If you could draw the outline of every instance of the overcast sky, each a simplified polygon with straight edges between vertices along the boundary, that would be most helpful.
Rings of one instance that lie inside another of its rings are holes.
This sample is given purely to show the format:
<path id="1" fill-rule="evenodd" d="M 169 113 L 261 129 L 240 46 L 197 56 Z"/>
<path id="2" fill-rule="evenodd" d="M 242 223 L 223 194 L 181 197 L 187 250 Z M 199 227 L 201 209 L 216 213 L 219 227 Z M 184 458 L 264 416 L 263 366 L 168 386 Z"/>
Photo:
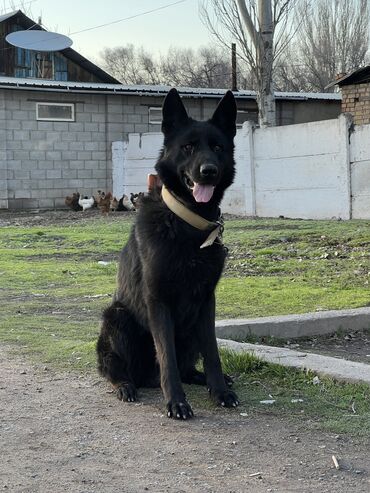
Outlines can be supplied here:
<path id="1" fill-rule="evenodd" d="M 193 47 L 211 43 L 213 39 L 198 18 L 198 0 L 184 0 L 186 1 L 159 11 L 121 22 L 82 33 L 69 35 L 73 41 L 72 48 L 91 59 L 97 59 L 100 51 L 105 47 L 113 47 L 130 43 L 139 46 L 143 45 L 147 50 L 159 53 L 165 53 L 170 46 Z M 26 11 L 27 15 L 37 21 L 38 16 L 42 14 L 42 22 L 47 29 L 67 35 L 74 32 L 139 14 L 172 3 L 177 0 L 36 0 L 30 2 L 24 1 L 24 10 L 20 5 L 22 0 L 0 0 L 0 6 L 3 13 L 5 7 L 12 5 Z"/>

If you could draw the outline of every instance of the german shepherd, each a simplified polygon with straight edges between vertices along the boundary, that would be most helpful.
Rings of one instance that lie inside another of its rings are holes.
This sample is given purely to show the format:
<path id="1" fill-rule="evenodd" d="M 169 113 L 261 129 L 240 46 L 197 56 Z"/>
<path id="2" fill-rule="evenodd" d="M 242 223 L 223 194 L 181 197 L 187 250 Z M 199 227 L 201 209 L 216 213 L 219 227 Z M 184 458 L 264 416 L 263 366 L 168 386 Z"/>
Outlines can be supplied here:
<path id="1" fill-rule="evenodd" d="M 162 128 L 164 143 L 155 167 L 164 188 L 153 189 L 142 199 L 130 237 L 120 256 L 117 290 L 112 303 L 104 312 L 101 330 L 97 345 L 99 372 L 114 385 L 119 399 L 130 402 L 137 400 L 137 387 L 161 386 L 166 401 L 168 418 L 187 419 L 193 417 L 193 411 L 185 396 L 182 383 L 206 385 L 212 398 L 219 404 L 226 407 L 236 407 L 239 403 L 236 394 L 230 389 L 231 379 L 222 373 L 215 333 L 215 288 L 223 269 L 226 253 L 220 237 L 220 203 L 225 191 L 233 182 L 235 171 L 233 139 L 236 133 L 236 104 L 232 92 L 228 91 L 218 105 L 211 119 L 207 121 L 197 121 L 189 117 L 176 89 L 171 89 L 164 100 Z M 203 360 L 204 374 L 194 367 L 201 356 Z"/>

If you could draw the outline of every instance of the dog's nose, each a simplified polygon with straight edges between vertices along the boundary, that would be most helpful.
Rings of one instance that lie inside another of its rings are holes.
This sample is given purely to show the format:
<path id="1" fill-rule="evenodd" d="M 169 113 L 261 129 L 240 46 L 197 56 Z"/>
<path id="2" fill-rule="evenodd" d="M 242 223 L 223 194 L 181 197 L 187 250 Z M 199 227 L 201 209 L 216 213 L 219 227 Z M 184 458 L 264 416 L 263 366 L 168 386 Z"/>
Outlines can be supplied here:
<path id="1" fill-rule="evenodd" d="M 214 164 L 206 163 L 207 164 L 202 164 L 200 167 L 200 175 L 205 178 L 208 177 L 210 178 L 213 177 L 217 176 L 218 172 L 218 168 Z"/>

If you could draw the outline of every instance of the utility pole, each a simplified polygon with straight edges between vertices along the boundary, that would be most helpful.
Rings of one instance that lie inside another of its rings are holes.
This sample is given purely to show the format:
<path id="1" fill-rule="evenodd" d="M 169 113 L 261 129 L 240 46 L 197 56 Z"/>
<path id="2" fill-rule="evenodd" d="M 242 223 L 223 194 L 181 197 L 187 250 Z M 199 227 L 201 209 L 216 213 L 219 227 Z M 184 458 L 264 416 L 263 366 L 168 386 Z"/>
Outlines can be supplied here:
<path id="1" fill-rule="evenodd" d="M 257 63 L 260 72 L 261 86 L 260 88 L 261 92 L 258 105 L 262 105 L 262 121 L 260 121 L 261 126 L 268 126 L 276 124 L 274 92 L 272 77 L 273 59 L 273 39 L 274 31 L 272 11 L 271 0 L 258 0 L 258 13 L 260 40 L 259 50 L 257 50 Z"/>

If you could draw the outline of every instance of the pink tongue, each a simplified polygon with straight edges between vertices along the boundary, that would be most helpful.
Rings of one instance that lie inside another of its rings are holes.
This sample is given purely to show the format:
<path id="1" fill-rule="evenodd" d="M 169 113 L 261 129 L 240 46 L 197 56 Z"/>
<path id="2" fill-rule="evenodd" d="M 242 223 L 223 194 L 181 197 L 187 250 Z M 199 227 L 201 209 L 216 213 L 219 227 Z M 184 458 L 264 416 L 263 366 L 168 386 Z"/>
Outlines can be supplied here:
<path id="1" fill-rule="evenodd" d="M 211 198 L 213 194 L 214 190 L 214 186 L 212 185 L 203 185 L 196 183 L 195 184 L 193 190 L 193 195 L 197 203 L 198 202 L 208 202 Z"/>

